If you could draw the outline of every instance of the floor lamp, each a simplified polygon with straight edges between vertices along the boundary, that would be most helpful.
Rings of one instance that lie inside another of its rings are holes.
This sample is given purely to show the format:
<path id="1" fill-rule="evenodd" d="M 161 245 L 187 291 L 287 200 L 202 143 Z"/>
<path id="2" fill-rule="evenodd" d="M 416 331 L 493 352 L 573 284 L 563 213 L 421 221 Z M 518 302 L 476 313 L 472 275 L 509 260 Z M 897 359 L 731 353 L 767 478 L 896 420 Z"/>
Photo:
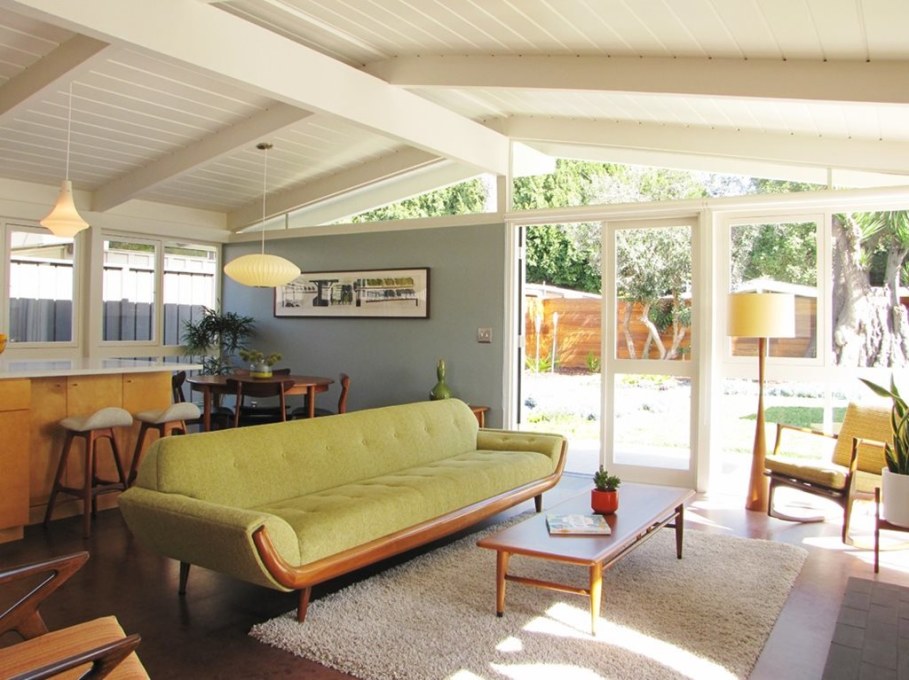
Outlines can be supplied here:
<path id="1" fill-rule="evenodd" d="M 768 483 L 764 474 L 766 450 L 763 396 L 767 339 L 773 337 L 795 337 L 795 300 L 793 295 L 776 293 L 734 293 L 729 296 L 728 319 L 728 336 L 744 338 L 758 338 L 758 357 L 759 361 L 758 382 L 759 392 L 753 453 L 746 506 L 750 510 L 766 512 L 768 500 Z"/>

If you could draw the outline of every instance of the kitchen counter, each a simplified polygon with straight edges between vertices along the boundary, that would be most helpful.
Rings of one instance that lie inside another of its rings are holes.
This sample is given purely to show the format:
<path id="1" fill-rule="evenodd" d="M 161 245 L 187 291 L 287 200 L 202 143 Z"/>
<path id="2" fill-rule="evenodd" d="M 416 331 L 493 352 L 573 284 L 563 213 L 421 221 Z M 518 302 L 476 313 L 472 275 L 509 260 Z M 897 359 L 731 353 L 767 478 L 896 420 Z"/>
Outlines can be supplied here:
<path id="1" fill-rule="evenodd" d="M 172 402 L 171 378 L 174 371 L 199 369 L 200 364 L 126 359 L 0 359 L 0 543 L 22 538 L 25 525 L 42 521 L 65 437 L 58 421 L 66 417 L 87 415 L 103 407 L 121 407 L 133 414 L 146 410 L 167 408 Z M 139 424 L 135 422 L 132 428 L 116 428 L 115 434 L 123 465 L 128 469 L 136 446 Z M 65 478 L 67 486 L 80 486 L 84 477 L 84 456 L 79 442 L 68 462 Z M 116 479 L 116 469 L 105 440 L 97 464 L 98 477 Z M 81 514 L 81 500 L 67 497 L 57 503 L 54 519 Z M 98 510 L 116 506 L 119 494 L 108 494 L 98 498 Z"/>
<path id="2" fill-rule="evenodd" d="M 133 373 L 147 373 L 164 371 L 197 370 L 201 368 L 201 364 L 188 362 L 177 362 L 167 363 L 157 360 L 113 359 L 31 359 L 13 360 L 0 358 L 0 379 L 21 378 L 31 378 Z"/>

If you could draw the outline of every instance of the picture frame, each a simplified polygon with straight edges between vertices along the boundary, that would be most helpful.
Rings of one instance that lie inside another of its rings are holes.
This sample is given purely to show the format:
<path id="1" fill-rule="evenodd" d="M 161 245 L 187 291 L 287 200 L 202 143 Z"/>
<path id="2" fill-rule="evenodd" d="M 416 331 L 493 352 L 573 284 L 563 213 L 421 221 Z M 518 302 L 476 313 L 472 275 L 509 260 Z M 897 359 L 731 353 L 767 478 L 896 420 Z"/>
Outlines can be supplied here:
<path id="1" fill-rule="evenodd" d="M 305 272 L 288 284 L 275 288 L 274 303 L 274 317 L 334 318 L 376 318 L 429 319 L 429 267 L 418 268 L 345 270 L 340 271 Z"/>

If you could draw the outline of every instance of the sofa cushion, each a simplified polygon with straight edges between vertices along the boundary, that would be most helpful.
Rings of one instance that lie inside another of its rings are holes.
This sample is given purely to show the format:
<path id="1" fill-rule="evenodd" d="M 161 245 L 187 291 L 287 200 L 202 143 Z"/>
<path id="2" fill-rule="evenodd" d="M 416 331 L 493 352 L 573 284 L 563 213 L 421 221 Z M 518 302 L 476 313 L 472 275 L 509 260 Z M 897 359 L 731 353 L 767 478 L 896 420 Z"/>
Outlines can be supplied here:
<path id="1" fill-rule="evenodd" d="M 451 399 L 366 410 L 328 418 L 304 420 L 160 439 L 151 446 L 141 466 L 137 482 L 141 487 L 240 508 L 256 507 L 286 498 L 293 498 L 396 472 L 410 467 L 432 463 L 476 448 L 478 423 L 468 406 L 459 400 Z"/>
<path id="2" fill-rule="evenodd" d="M 426 521 L 545 477 L 554 471 L 555 463 L 549 456 L 536 452 L 511 452 L 476 450 L 358 482 L 260 506 L 254 510 L 276 515 L 288 522 L 299 537 L 301 564 L 306 564 Z"/>

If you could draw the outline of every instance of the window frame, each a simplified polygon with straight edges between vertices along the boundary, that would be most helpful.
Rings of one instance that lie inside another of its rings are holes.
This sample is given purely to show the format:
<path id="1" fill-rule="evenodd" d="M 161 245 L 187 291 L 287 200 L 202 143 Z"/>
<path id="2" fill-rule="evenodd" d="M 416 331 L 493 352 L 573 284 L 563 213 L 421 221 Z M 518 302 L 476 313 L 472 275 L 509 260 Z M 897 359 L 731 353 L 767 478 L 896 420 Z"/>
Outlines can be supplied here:
<path id="1" fill-rule="evenodd" d="M 42 352 L 52 352 L 59 356 L 64 357 L 78 354 L 83 327 L 80 311 L 82 307 L 82 282 L 84 253 L 84 242 L 77 236 L 72 239 L 73 247 L 72 299 L 71 338 L 67 341 L 34 341 L 9 343 L 6 351 L 31 353 Z M 0 251 L 4 264 L 2 280 L 4 289 L 0 293 L 0 327 L 9 331 L 10 323 L 12 240 L 12 233 L 18 231 L 46 235 L 50 232 L 36 223 L 30 223 L 26 220 L 7 219 L 0 221 L 0 230 L 3 236 Z"/>
<path id="2" fill-rule="evenodd" d="M 199 239 L 179 239 L 172 236 L 157 236 L 140 233 L 98 229 L 92 251 L 92 276 L 91 289 L 99 293 L 92 298 L 89 324 L 91 340 L 92 354 L 103 358 L 148 356 L 165 357 L 184 355 L 180 345 L 164 345 L 164 263 L 166 246 L 185 242 L 213 249 L 215 256 L 214 294 L 213 304 L 217 304 L 221 296 L 221 278 L 218 274 L 221 270 L 223 252 L 220 244 Z M 104 242 L 118 240 L 154 245 L 155 258 L 152 336 L 150 340 L 103 340 L 103 290 Z"/>

